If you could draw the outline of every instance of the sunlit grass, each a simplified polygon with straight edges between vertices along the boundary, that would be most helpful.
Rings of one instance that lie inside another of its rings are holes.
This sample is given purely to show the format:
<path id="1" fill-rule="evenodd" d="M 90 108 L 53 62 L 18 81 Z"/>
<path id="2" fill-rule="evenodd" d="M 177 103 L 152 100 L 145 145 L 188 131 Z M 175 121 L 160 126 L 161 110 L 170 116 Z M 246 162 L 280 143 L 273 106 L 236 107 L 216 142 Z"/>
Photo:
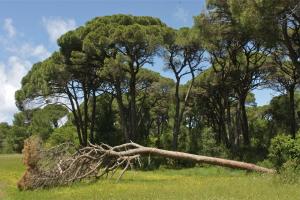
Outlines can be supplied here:
<path id="1" fill-rule="evenodd" d="M 0 199 L 14 199 L 18 200 L 27 199 L 29 200 L 66 199 L 74 200 L 79 199 L 102 199 L 125 200 L 136 199 L 140 200 L 147 199 L 153 200 L 158 199 L 182 200 L 186 199 L 213 200 L 289 200 L 300 200 L 300 185 L 291 185 L 281 184 L 275 177 L 268 175 L 261 175 L 240 171 L 214 167 L 204 168 L 196 168 L 180 170 L 176 170 L 164 169 L 153 171 L 144 172 L 140 171 L 130 171 L 126 173 L 121 182 L 116 183 L 115 179 L 109 180 L 101 180 L 95 183 L 78 183 L 69 187 L 51 188 L 53 189 L 20 192 L 16 187 L 16 183 L 24 171 L 21 161 L 21 155 L 0 155 Z"/>

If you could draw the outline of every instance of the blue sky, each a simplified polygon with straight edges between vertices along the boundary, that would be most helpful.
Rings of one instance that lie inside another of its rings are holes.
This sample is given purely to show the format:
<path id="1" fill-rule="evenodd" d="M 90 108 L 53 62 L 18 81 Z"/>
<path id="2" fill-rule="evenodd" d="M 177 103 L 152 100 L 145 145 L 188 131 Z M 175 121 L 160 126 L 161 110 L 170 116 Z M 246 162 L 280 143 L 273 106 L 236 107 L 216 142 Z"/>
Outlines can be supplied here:
<path id="1" fill-rule="evenodd" d="M 160 18 L 164 22 L 171 27 L 178 28 L 184 26 L 192 26 L 193 22 L 193 16 L 197 15 L 204 10 L 205 6 L 204 0 L 103 0 L 20 0 L 0 0 L 0 90 L 2 94 L 0 97 L 0 122 L 5 121 L 11 123 L 13 115 L 17 110 L 14 99 L 14 93 L 20 86 L 21 79 L 27 72 L 31 68 L 32 64 L 49 56 L 53 51 L 57 50 L 56 39 L 61 35 L 67 31 L 82 25 L 87 21 L 97 16 L 102 16 L 116 14 L 148 15 Z M 268 103 L 274 92 L 267 90 L 255 90 L 257 105 L 262 105 Z M 171 74 L 162 70 L 162 63 L 159 62 L 151 68 L 167 76 L 171 76 Z"/>

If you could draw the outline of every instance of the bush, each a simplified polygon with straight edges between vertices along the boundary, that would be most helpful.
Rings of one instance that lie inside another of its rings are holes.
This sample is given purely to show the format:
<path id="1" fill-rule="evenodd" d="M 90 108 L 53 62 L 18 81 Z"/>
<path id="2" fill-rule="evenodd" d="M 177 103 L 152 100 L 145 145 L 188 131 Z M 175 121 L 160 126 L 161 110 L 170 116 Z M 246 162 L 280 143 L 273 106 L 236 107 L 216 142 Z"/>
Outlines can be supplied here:
<path id="1" fill-rule="evenodd" d="M 2 148 L 1 153 L 10 154 L 10 153 L 14 153 L 15 151 L 14 152 L 14 147 L 13 143 L 14 141 L 10 138 L 8 137 L 7 139 L 6 137 L 2 144 L 3 145 Z"/>
<path id="2" fill-rule="evenodd" d="M 278 135 L 271 140 L 271 145 L 269 149 L 269 158 L 270 160 L 278 170 L 280 168 L 284 165 L 283 164 L 290 160 L 300 160 L 300 137 L 295 138 L 297 139 L 293 139 L 289 136 L 285 135 Z"/>
<path id="3" fill-rule="evenodd" d="M 46 146 L 55 146 L 60 144 L 63 143 L 67 142 L 71 142 L 77 145 L 79 145 L 76 129 L 74 126 L 70 125 L 66 125 L 66 126 L 61 127 L 54 130 L 54 131 L 51 135 L 46 142 Z"/>
<path id="4" fill-rule="evenodd" d="M 9 131 L 9 132 L 6 138 L 5 137 L 4 151 L 7 153 L 15 152 L 17 153 L 21 153 L 23 148 L 24 142 L 24 140 L 30 136 L 26 128 L 21 126 L 13 126 Z"/>
<path id="5" fill-rule="evenodd" d="M 204 128 L 202 131 L 200 145 L 201 149 L 199 153 L 199 154 L 209 156 L 216 157 L 220 157 L 227 158 L 229 153 L 228 154 L 228 150 L 224 145 L 220 144 L 217 144 L 216 140 L 215 139 L 215 134 L 212 129 L 213 128 Z"/>

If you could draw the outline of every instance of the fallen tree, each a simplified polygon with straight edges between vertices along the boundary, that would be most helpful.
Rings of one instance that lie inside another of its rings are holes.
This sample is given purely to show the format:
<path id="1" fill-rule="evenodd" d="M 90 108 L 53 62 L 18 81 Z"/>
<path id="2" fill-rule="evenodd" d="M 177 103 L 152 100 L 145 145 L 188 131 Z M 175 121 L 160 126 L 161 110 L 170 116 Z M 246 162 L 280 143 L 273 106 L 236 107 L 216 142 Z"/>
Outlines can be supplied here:
<path id="1" fill-rule="evenodd" d="M 253 164 L 219 158 L 198 155 L 149 147 L 145 147 L 132 142 L 112 147 L 106 144 L 94 145 L 89 143 L 89 146 L 76 150 L 74 145 L 70 143 L 65 143 L 47 150 L 43 150 L 38 139 L 34 138 L 33 140 L 32 138 L 25 141 L 23 153 L 24 155 L 24 163 L 27 167 L 26 171 L 18 183 L 18 188 L 24 190 L 65 185 L 81 180 L 95 180 L 104 176 L 111 177 L 116 173 L 117 169 L 122 168 L 118 177 L 117 181 L 121 179 L 121 178 L 128 168 L 132 168 L 135 163 L 140 163 L 140 156 L 153 155 L 169 158 L 194 161 L 199 163 L 203 163 L 215 165 L 264 173 L 276 173 L 275 170 L 262 167 Z"/>

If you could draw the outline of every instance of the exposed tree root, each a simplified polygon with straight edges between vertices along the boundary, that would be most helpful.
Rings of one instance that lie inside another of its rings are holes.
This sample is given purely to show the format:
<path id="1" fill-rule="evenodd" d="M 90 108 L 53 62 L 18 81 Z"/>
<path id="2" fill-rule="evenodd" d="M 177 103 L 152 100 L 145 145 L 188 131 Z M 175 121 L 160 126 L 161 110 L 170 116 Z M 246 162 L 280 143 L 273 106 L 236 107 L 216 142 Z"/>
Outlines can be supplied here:
<path id="1" fill-rule="evenodd" d="M 97 179 L 103 176 L 111 177 L 115 174 L 117 169 L 123 168 L 117 179 L 117 181 L 121 179 L 123 175 L 129 167 L 132 168 L 135 162 L 140 163 L 139 156 L 148 155 L 154 155 L 168 158 L 181 159 L 193 161 L 200 163 L 205 163 L 215 165 L 266 173 L 275 173 L 275 170 L 262 167 L 253 164 L 224 159 L 197 155 L 186 153 L 159 149 L 155 148 L 145 147 L 135 143 L 128 143 L 121 145 L 112 147 L 106 144 L 96 145 L 89 144 L 89 146 L 76 150 L 73 145 L 68 143 L 60 145 L 45 151 L 34 148 L 35 144 L 31 141 L 26 141 L 24 150 L 25 164 L 28 168 L 18 184 L 19 189 L 23 190 L 57 186 L 70 184 L 76 181 L 86 179 Z M 29 158 L 35 161 L 32 163 L 28 162 L 28 158 Z"/>

